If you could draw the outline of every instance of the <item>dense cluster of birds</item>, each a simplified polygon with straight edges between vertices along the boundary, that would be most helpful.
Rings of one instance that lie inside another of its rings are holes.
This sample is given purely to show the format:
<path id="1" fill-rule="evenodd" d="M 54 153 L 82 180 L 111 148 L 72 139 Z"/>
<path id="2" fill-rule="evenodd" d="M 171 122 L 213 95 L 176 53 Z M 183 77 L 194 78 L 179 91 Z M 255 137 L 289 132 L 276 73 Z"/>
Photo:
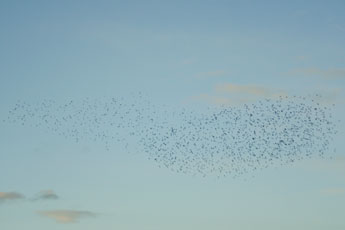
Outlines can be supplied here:
<path id="1" fill-rule="evenodd" d="M 24 125 L 31 125 L 37 127 L 43 127 L 68 138 L 73 138 L 77 143 L 80 139 L 104 143 L 106 148 L 111 152 L 111 144 L 117 141 L 129 148 L 134 146 L 138 150 L 147 154 L 148 158 L 169 169 L 176 172 L 199 175 L 237 176 L 269 167 L 290 164 L 296 161 L 313 157 L 323 157 L 328 152 L 332 140 L 336 132 L 336 127 L 333 121 L 331 107 L 321 105 L 317 99 L 296 96 L 290 97 L 286 96 L 275 99 L 265 99 L 254 103 L 233 107 L 228 106 L 214 107 L 207 107 L 201 111 L 182 108 L 170 108 L 166 106 L 155 106 L 140 93 L 130 99 L 126 98 L 94 99 L 72 100 L 66 103 L 61 103 L 51 100 L 47 100 L 34 104 L 19 101 L 9 113 L 7 121 Z"/>

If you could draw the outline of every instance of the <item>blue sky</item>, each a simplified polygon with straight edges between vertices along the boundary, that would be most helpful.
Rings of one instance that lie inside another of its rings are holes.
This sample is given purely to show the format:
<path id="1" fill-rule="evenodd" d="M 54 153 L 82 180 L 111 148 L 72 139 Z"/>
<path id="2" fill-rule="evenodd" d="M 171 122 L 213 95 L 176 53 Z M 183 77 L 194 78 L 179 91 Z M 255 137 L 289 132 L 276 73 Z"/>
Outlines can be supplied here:
<path id="1" fill-rule="evenodd" d="M 202 104 L 233 106 L 261 99 L 250 91 L 263 88 L 269 98 L 273 92 L 293 95 L 322 94 L 326 105 L 335 104 L 334 116 L 338 121 L 338 132 L 333 144 L 337 151 L 328 153 L 333 159 L 318 159 L 300 162 L 290 166 L 268 169 L 257 173 L 254 178 L 201 178 L 172 172 L 158 167 L 140 152 L 126 154 L 122 144 L 114 145 L 109 152 L 103 146 L 85 141 L 78 143 L 45 130 L 0 122 L 0 228 L 5 230 L 34 229 L 125 229 L 201 229 L 345 229 L 343 214 L 345 210 L 345 146 L 342 139 L 345 131 L 344 117 L 345 51 L 345 3 L 340 1 L 106 1 L 12 1 L 0 2 L 0 119 L 5 119 L 9 111 L 19 99 L 32 103 L 48 99 L 64 102 L 73 99 L 115 97 L 127 97 L 130 93 L 140 91 L 148 94 L 153 103 L 190 108 Z M 219 89 L 230 84 L 243 91 L 237 96 Z M 59 199 L 32 199 L 48 192 L 55 194 Z"/>

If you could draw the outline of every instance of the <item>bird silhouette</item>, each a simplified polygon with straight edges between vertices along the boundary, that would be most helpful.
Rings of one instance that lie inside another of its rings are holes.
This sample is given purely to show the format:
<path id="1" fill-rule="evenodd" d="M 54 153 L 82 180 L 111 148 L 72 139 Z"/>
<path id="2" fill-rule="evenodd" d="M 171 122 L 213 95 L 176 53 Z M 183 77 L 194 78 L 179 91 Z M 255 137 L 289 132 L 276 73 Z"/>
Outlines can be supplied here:
<path id="1" fill-rule="evenodd" d="M 213 175 L 218 176 L 231 176 L 235 177 L 271 167 L 293 164 L 297 161 L 314 157 L 324 157 L 328 150 L 336 132 L 336 126 L 333 121 L 332 112 L 332 107 L 323 106 L 315 100 L 311 100 L 304 96 L 282 97 L 275 99 L 265 99 L 257 102 L 236 107 L 223 106 L 217 107 L 208 107 L 204 110 L 200 111 L 183 108 L 172 109 L 165 105 L 154 105 L 142 94 L 134 94 L 129 98 L 91 99 L 73 100 L 63 103 L 52 100 L 45 100 L 31 104 L 19 100 L 8 113 L 7 122 L 47 129 L 68 139 L 92 141 L 104 144 L 106 149 L 110 151 L 112 143 L 118 142 L 126 148 L 134 147 L 138 151 L 144 152 L 147 156 L 161 167 L 167 168 L 175 172 L 203 176 Z M 321 99 L 321 94 L 315 96 Z"/>

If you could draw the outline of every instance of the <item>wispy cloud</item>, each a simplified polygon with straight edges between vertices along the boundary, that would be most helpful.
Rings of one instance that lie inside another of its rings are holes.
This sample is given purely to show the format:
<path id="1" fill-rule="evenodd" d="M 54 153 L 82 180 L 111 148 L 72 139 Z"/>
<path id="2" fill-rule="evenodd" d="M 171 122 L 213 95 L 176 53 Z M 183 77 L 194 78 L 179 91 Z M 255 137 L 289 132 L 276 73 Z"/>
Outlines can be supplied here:
<path id="1" fill-rule="evenodd" d="M 286 92 L 279 90 L 269 88 L 257 85 L 243 85 L 228 83 L 224 83 L 216 86 L 215 90 L 218 92 L 222 93 L 239 94 L 250 95 L 260 97 L 265 97 L 276 98 L 280 96 L 286 95 Z"/>
<path id="2" fill-rule="evenodd" d="M 343 188 L 329 188 L 321 190 L 321 193 L 325 195 L 335 196 L 337 195 L 341 195 L 345 194 L 345 189 Z"/>
<path id="3" fill-rule="evenodd" d="M 184 65 L 188 65 L 196 63 L 198 61 L 194 58 L 190 58 L 182 60 L 182 64 Z"/>
<path id="4" fill-rule="evenodd" d="M 214 70 L 216 71 L 202 72 L 197 74 L 196 77 L 199 78 L 214 77 L 218 77 L 223 76 L 227 74 L 227 72 L 223 70 Z"/>
<path id="5" fill-rule="evenodd" d="M 38 211 L 38 214 L 52 219 L 59 223 L 73 223 L 78 222 L 81 218 L 96 217 L 97 215 L 98 214 L 88 211 L 68 210 L 47 210 L 45 211 Z"/>
<path id="6" fill-rule="evenodd" d="M 300 56 L 296 56 L 296 59 L 299 61 L 305 61 L 309 58 L 307 56 L 303 55 L 298 55 Z"/>
<path id="7" fill-rule="evenodd" d="M 0 192 L 0 202 L 2 201 L 15 200 L 22 199 L 25 197 L 21 194 L 16 192 Z"/>
<path id="8" fill-rule="evenodd" d="M 257 100 L 265 98 L 268 99 L 278 99 L 279 97 L 288 96 L 287 92 L 282 90 L 274 89 L 269 88 L 258 85 L 244 85 L 228 83 L 224 83 L 216 85 L 211 93 L 202 94 L 195 96 L 191 98 L 193 100 L 202 101 L 213 104 L 220 105 L 238 105 L 246 103 L 253 102 Z"/>
<path id="9" fill-rule="evenodd" d="M 303 76 L 314 77 L 321 77 L 327 79 L 345 78 L 345 68 L 333 68 L 323 69 L 315 67 L 311 67 L 309 68 L 299 68 L 289 71 L 289 75 Z"/>
<path id="10" fill-rule="evenodd" d="M 40 192 L 33 198 L 34 201 L 39 200 L 55 200 L 59 198 L 59 196 L 52 190 L 44 190 Z"/>
<path id="11" fill-rule="evenodd" d="M 21 200 L 19 199 L 32 201 L 43 200 L 54 200 L 59 199 L 59 196 L 52 190 L 42 190 L 42 191 L 32 198 L 28 199 L 24 198 L 26 197 L 20 193 L 16 192 L 0 192 L 0 203 L 1 201 L 16 200 Z"/>
<path id="12" fill-rule="evenodd" d="M 266 99 L 272 99 L 272 100 L 289 97 L 291 96 L 287 90 L 279 89 L 270 87 L 266 87 L 262 85 L 252 84 L 240 84 L 226 83 L 222 83 L 214 86 L 211 92 L 195 95 L 189 98 L 189 100 L 194 101 L 199 101 L 208 103 L 216 105 L 229 105 L 233 106 L 240 105 L 247 103 L 252 103 L 259 100 Z M 309 93 L 304 92 L 304 97 L 326 106 L 327 105 L 332 105 L 336 103 L 343 103 L 339 96 L 342 90 L 338 88 L 320 88 L 318 89 L 310 89 Z"/>
<path id="13" fill-rule="evenodd" d="M 339 24 L 334 24 L 333 27 L 337 30 L 343 32 L 345 32 L 345 27 L 343 25 Z"/>
<path id="14" fill-rule="evenodd" d="M 210 104 L 219 105 L 234 105 L 246 103 L 248 102 L 248 100 L 243 98 L 231 98 L 219 95 L 201 94 L 199 95 L 197 95 L 190 98 L 193 101 L 200 101 L 205 102 Z"/>
<path id="15" fill-rule="evenodd" d="M 345 158 L 342 154 L 338 156 L 334 157 L 331 159 L 318 159 L 310 160 L 304 165 L 301 166 L 313 172 L 330 174 L 340 176 L 340 178 L 344 179 L 345 173 Z"/>
<path id="16" fill-rule="evenodd" d="M 343 101 L 341 97 L 342 90 L 339 88 L 324 88 L 322 89 L 315 89 L 315 95 L 311 97 L 313 99 L 319 103 L 324 105 L 328 105 L 336 103 L 344 103 L 344 99 Z M 318 95 L 320 96 L 317 96 Z"/>

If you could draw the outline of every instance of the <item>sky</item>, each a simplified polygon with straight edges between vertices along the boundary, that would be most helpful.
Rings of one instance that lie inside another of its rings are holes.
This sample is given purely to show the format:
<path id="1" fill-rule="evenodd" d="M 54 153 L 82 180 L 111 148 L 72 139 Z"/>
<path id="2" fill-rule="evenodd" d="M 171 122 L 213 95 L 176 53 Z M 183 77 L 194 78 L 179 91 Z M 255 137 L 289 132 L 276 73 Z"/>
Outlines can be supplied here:
<path id="1" fill-rule="evenodd" d="M 344 1 L 230 1 L 104 1 L 38 1 L 1 0 L 0 8 L 0 229 L 7 230 L 35 229 L 68 230 L 111 229 L 132 230 L 215 229 L 219 230 L 328 229 L 345 229 L 345 145 L 343 139 L 345 132 L 345 92 L 345 5 Z M 79 143 L 42 128 L 4 122 L 17 100 L 35 103 L 46 99 L 62 102 L 87 98 L 129 98 L 131 93 L 144 92 L 153 104 L 194 109 L 205 106 L 223 106 L 234 107 L 279 95 L 304 95 L 322 94 L 322 105 L 335 105 L 333 113 L 338 129 L 327 158 L 299 161 L 290 165 L 258 171 L 254 175 L 232 178 L 199 177 L 171 171 L 154 163 L 138 148 L 128 154 L 121 143 L 113 144 L 109 151 L 102 144 L 83 140 Z"/>

